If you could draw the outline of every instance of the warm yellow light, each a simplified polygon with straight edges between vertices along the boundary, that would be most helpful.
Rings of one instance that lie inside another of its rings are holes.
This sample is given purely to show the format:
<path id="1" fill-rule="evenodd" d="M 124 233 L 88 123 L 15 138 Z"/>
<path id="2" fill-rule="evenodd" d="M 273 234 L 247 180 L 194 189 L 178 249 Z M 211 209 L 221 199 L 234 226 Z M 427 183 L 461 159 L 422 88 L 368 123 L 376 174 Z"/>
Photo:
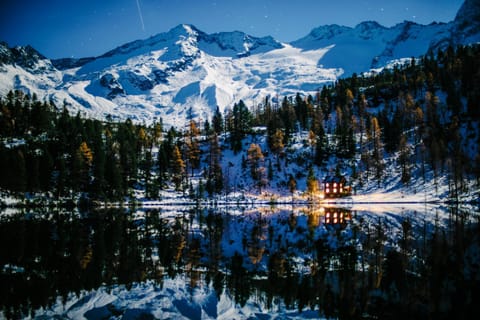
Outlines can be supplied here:
<path id="1" fill-rule="evenodd" d="M 326 193 L 330 193 L 330 189 L 327 188 L 326 191 Z"/>
<path id="2" fill-rule="evenodd" d="M 333 190 L 334 193 L 337 193 L 337 189 L 335 187 Z"/>
<path id="3" fill-rule="evenodd" d="M 334 183 L 333 186 L 336 187 L 337 185 L 337 183 Z"/>

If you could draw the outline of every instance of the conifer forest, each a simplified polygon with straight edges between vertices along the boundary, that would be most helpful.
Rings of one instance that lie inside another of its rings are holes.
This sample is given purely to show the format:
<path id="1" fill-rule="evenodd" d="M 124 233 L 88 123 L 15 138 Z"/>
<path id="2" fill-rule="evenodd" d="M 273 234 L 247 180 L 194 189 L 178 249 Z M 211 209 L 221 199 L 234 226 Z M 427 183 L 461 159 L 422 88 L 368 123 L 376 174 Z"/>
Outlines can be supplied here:
<path id="1" fill-rule="evenodd" d="M 190 195 L 194 198 L 232 192 L 233 188 L 270 188 L 288 192 L 289 179 L 303 179 L 308 171 L 349 175 L 350 183 L 359 190 L 370 180 L 380 184 L 392 174 L 401 174 L 401 183 L 408 185 L 415 173 L 424 178 L 427 172 L 432 172 L 435 180 L 442 175 L 448 178 L 449 196 L 454 202 L 468 187 L 466 180 L 480 180 L 479 123 L 479 46 L 448 48 L 429 56 L 374 74 L 350 77 L 319 89 L 316 96 L 266 97 L 262 103 L 250 107 L 241 100 L 223 113 L 217 109 L 212 118 L 200 122 L 193 118 L 182 128 L 164 128 L 161 119 L 149 126 L 131 122 L 102 121 L 69 114 L 65 105 L 57 106 L 48 101 L 39 101 L 34 94 L 30 96 L 20 91 L 11 92 L 0 100 L 0 162 L 0 168 L 7 168 L 0 177 L 0 187 L 11 194 L 42 193 L 48 199 L 60 199 L 114 201 L 133 196 L 133 189 L 144 189 L 146 199 L 158 199 L 160 190 L 171 188 Z M 226 149 L 242 157 L 240 170 L 251 178 L 246 185 L 231 186 L 226 175 L 225 155 Z M 293 152 L 294 135 L 302 132 L 303 152 Z M 399 173 L 386 172 L 387 161 L 397 161 Z M 263 136 L 267 144 L 259 144 Z M 289 171 L 289 164 L 297 165 Z"/>

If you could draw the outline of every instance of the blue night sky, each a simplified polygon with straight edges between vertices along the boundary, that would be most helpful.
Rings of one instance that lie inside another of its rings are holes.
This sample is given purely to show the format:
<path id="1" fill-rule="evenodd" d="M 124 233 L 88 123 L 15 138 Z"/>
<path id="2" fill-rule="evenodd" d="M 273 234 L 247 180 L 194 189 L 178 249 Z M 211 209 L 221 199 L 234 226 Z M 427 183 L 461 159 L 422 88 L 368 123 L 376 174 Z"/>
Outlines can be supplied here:
<path id="1" fill-rule="evenodd" d="M 158 33 L 165 32 L 181 23 L 192 24 L 202 31 L 209 33 L 239 30 L 254 36 L 263 36 L 270 35 L 282 42 L 292 41 L 307 35 L 313 28 L 327 24 L 354 26 L 360 22 L 372 19 L 387 27 L 408 20 L 423 24 L 452 21 L 464 0 L 405 0 L 401 1 L 379 0 L 297 0 L 293 1 L 281 0 L 104 0 L 83 0 L 79 1 L 57 0 L 2 0 L 0 6 L 0 41 L 5 41 L 11 46 L 29 44 L 49 58 L 97 56 L 128 42 L 149 37 Z"/>

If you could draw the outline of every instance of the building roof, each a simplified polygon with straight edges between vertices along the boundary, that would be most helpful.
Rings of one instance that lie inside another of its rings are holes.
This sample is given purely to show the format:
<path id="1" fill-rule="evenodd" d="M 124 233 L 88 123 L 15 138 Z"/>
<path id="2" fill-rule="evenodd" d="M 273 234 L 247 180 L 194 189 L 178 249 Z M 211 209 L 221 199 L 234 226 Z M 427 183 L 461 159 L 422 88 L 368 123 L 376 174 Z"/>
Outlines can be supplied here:
<path id="1" fill-rule="evenodd" d="M 346 181 L 345 177 L 341 176 L 328 176 L 324 178 L 323 182 L 326 183 L 345 183 Z"/>

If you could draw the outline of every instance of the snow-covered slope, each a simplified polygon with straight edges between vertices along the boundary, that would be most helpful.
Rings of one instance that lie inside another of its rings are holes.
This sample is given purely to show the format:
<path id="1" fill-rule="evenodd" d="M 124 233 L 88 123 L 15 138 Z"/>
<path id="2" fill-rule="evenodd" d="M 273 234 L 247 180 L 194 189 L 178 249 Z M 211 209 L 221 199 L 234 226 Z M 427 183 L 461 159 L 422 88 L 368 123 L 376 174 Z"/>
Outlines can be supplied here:
<path id="1" fill-rule="evenodd" d="M 316 28 L 307 36 L 292 43 L 293 46 L 308 50 L 333 46 L 320 62 L 324 66 L 342 68 L 347 76 L 355 72 L 365 71 L 382 66 L 392 60 L 408 57 L 417 57 L 424 54 L 439 43 L 450 37 L 451 24 L 440 24 L 434 23 L 427 26 L 409 22 L 404 22 L 393 27 L 387 28 L 376 23 L 371 21 L 358 24 L 355 28 L 333 25 Z"/>
<path id="2" fill-rule="evenodd" d="M 1 66 L 0 94 L 4 94 L 12 89 L 22 89 L 28 92 L 36 92 L 39 97 L 51 100 L 60 106 L 65 102 L 73 112 L 81 111 L 92 117 L 102 118 L 109 116 L 115 119 L 124 119 L 128 117 L 134 120 L 148 122 L 161 117 L 167 125 L 182 125 L 190 108 L 194 116 L 208 119 L 217 106 L 223 109 L 242 99 L 251 104 L 258 103 L 267 96 L 288 95 L 298 92 L 315 92 L 323 83 L 334 81 L 340 74 L 339 70 L 316 67 L 318 62 L 329 48 L 321 48 L 306 51 L 275 41 L 272 37 L 256 38 L 240 32 L 222 33 L 208 35 L 189 25 L 180 25 L 165 33 L 160 34 L 145 40 L 132 42 L 115 49 L 99 57 L 80 60 L 65 59 L 54 61 L 55 68 L 48 59 L 38 59 L 33 65 L 48 64 L 50 69 L 40 73 L 9 60 Z M 4 45 L 1 50 L 6 55 L 12 50 Z"/>
<path id="3" fill-rule="evenodd" d="M 422 55 L 429 51 L 444 48 L 448 45 L 465 44 L 480 41 L 480 30 L 478 1 L 468 0 L 461 8 L 455 20 L 447 24 L 432 23 L 426 26 L 407 21 L 390 28 L 384 27 L 375 22 L 362 22 L 354 28 L 335 25 L 319 27 L 303 38 L 288 44 L 279 43 L 271 37 L 257 38 L 238 31 L 207 34 L 190 25 L 181 25 L 147 39 L 128 43 L 95 58 L 49 60 L 30 47 L 9 48 L 6 44 L 0 43 L 0 95 L 5 95 L 9 90 L 18 89 L 37 94 L 39 98 L 54 101 L 60 108 L 64 103 L 74 113 L 79 111 L 91 117 L 104 118 L 108 116 L 120 120 L 128 118 L 138 122 L 150 122 L 161 117 L 165 124 L 181 126 L 189 113 L 204 120 L 210 117 L 218 105 L 222 111 L 242 99 L 249 106 L 261 103 L 266 96 L 279 97 L 300 93 L 313 94 L 326 83 L 334 81 L 339 77 L 361 72 L 380 67 L 392 60 Z"/>

